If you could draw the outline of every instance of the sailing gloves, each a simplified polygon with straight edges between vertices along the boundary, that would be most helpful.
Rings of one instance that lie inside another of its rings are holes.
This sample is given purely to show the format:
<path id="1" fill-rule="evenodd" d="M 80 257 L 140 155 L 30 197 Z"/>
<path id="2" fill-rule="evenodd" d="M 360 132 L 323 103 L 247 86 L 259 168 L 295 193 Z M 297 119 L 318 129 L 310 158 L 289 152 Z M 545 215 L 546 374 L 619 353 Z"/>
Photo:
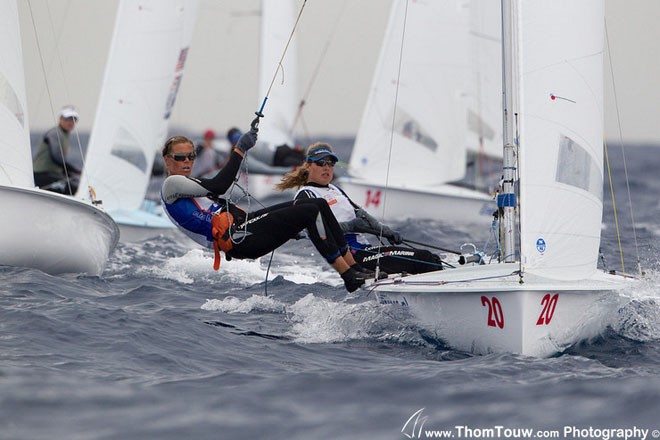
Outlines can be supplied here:
<path id="1" fill-rule="evenodd" d="M 237 142 L 235 148 L 239 149 L 241 152 L 246 153 L 250 149 L 255 146 L 257 139 L 257 128 L 253 128 L 247 132 L 242 135 Z"/>
<path id="2" fill-rule="evenodd" d="M 397 231 L 393 230 L 389 227 L 385 225 L 383 225 L 382 234 L 385 238 L 387 238 L 390 243 L 394 245 L 398 245 L 402 243 L 403 241 L 401 234 Z"/>
<path id="3" fill-rule="evenodd" d="M 387 238 L 390 243 L 396 245 L 401 244 L 403 241 L 400 233 L 381 223 L 375 218 L 362 209 L 360 208 L 355 211 L 356 218 L 350 221 L 339 223 L 344 232 L 359 232 L 368 233 L 379 236 L 382 234 L 383 237 Z"/>

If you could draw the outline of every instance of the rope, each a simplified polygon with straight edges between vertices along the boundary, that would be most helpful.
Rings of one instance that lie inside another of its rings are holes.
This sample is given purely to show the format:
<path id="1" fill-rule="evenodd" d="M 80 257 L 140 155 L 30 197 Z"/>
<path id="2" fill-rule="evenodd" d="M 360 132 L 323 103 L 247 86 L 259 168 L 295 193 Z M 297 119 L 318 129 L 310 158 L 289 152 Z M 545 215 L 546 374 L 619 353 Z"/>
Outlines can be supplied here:
<path id="1" fill-rule="evenodd" d="M 55 109 L 50 88 L 42 50 L 34 16 L 31 0 L 28 0 L 29 12 L 38 52 L 41 69 L 44 77 L 44 82 L 52 117 L 55 118 Z M 67 186 L 69 194 L 74 195 L 71 186 L 71 179 L 69 175 L 69 171 L 67 166 L 65 153 L 62 148 L 62 142 L 58 129 L 56 131 Z M 59 67 L 63 77 L 65 94 L 69 100 L 69 90 L 60 55 L 57 43 L 55 52 Z M 84 169 L 85 156 L 83 153 L 79 133 L 77 129 L 77 125 L 74 125 L 74 132 Z M 48 20 L 52 34 L 57 35 L 55 31 L 49 6 L 46 4 Z M 56 44 L 60 38 L 54 38 Z"/>
<path id="2" fill-rule="evenodd" d="M 259 119 L 264 116 L 263 111 L 279 71 L 282 67 L 282 63 L 299 22 L 307 0 L 304 0 L 279 61 L 276 69 L 260 108 L 256 113 L 256 117 L 251 123 L 251 129 L 258 129 Z M 252 197 L 249 192 L 249 184 L 248 182 L 245 189 L 239 186 L 243 192 L 247 199 L 247 207 L 242 237 L 239 240 L 234 238 L 230 229 L 230 238 L 234 244 L 240 244 L 247 236 L 247 228 L 249 217 L 249 213 Z M 236 186 L 242 170 L 240 170 L 233 182 L 231 188 L 225 193 L 228 194 L 224 198 L 227 211 L 227 215 L 229 215 L 229 207 L 231 203 L 231 195 L 235 186 Z M 246 180 L 249 182 L 248 155 L 245 151 L 243 158 L 244 169 L 246 176 Z M 267 274 L 266 279 L 267 282 Z"/>
<path id="3" fill-rule="evenodd" d="M 611 198 L 613 207 L 613 211 L 615 226 L 617 241 L 618 245 L 621 264 L 622 272 L 625 272 L 624 258 L 621 240 L 621 236 L 618 221 L 618 217 L 615 198 L 614 192 L 614 188 L 612 180 L 612 175 L 610 165 L 607 144 L 604 140 L 604 151 L 607 171 L 610 189 Z"/>
<path id="4" fill-rule="evenodd" d="M 430 245 L 426 243 L 416 241 L 408 239 L 409 238 L 403 238 L 402 241 L 407 244 L 409 243 L 426 247 L 446 252 L 452 253 L 457 255 L 461 255 L 461 252 L 449 249 L 436 246 Z"/>
<path id="5" fill-rule="evenodd" d="M 267 288 L 268 282 L 268 277 L 273 258 L 275 250 L 274 252 L 274 249 L 271 253 L 268 264 L 265 278 L 264 289 L 264 296 L 268 296 Z"/>
<path id="6" fill-rule="evenodd" d="M 398 64 L 397 77 L 394 102 L 394 110 L 392 115 L 390 135 L 388 150 L 388 164 L 386 172 L 385 187 L 389 187 L 389 178 L 391 166 L 394 137 L 394 127 L 396 119 L 398 104 L 399 87 L 402 67 L 402 59 L 404 51 L 404 45 L 406 29 L 408 6 L 408 2 L 406 1 L 403 19 L 403 27 L 402 31 Z M 385 195 L 383 202 L 383 209 L 381 219 L 384 220 L 384 214 L 386 210 L 387 202 L 387 196 Z M 383 235 L 383 225 L 381 221 L 380 233 L 378 237 L 380 242 L 382 243 Z M 376 261 L 376 274 L 378 275 L 380 264 L 380 254 Z M 380 253 L 380 245 L 378 248 Z"/>
<path id="7" fill-rule="evenodd" d="M 610 62 L 609 64 L 613 90 L 617 119 L 617 124 L 619 137 L 619 141 L 622 155 L 627 192 L 630 206 L 630 213 L 632 225 L 632 229 L 635 247 L 638 274 L 642 274 L 639 251 L 634 218 L 628 173 L 626 160 L 622 137 L 622 133 L 618 100 L 618 95 L 616 89 L 612 64 L 612 59 L 609 41 L 609 35 L 607 29 L 607 24 L 605 21 L 605 32 L 607 45 L 608 55 Z M 621 244 L 619 242 L 622 264 L 622 272 L 626 272 L 623 268 L 623 254 Z M 620 242 L 618 226 L 617 226 L 617 236 Z M 611 184 L 611 172 L 610 174 L 610 186 Z M 612 191 L 612 197 L 614 197 L 613 190 Z M 608 173 L 609 171 L 609 162 L 608 164 Z M 607 147 L 605 150 L 607 155 Z M 616 209 L 614 209 L 615 215 L 616 213 Z"/>
<path id="8" fill-rule="evenodd" d="M 266 93 L 261 106 L 257 113 L 256 113 L 258 117 L 263 117 L 263 110 L 266 104 L 266 102 L 273 86 L 280 68 L 282 68 L 282 63 L 299 22 L 305 6 L 307 1 L 308 0 L 304 0 L 297 17 L 288 39 L 272 79 Z"/>

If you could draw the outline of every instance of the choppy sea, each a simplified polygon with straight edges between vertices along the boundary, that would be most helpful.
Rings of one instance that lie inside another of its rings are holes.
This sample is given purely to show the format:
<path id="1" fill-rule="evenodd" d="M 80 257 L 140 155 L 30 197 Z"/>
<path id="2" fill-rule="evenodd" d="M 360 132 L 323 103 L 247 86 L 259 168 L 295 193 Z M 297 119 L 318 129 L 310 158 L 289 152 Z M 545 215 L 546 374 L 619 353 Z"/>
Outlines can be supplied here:
<path id="1" fill-rule="evenodd" d="M 545 360 L 510 354 L 477 356 L 451 349 L 428 335 L 411 317 L 376 303 L 370 295 L 347 296 L 340 280 L 305 241 L 294 241 L 258 261 L 223 261 L 220 272 L 212 271 L 212 255 L 181 238 L 163 237 L 131 244 L 119 244 L 101 277 L 67 275 L 53 276 L 34 270 L 0 267 L 0 439 L 108 439 L 394 439 L 423 438 L 659 438 L 660 430 L 660 282 L 659 251 L 660 153 L 652 146 L 626 148 L 625 170 L 617 149 L 610 147 L 615 196 L 627 272 L 636 272 L 637 259 L 647 275 L 633 290 L 619 293 L 619 310 L 599 337 L 579 343 L 560 355 Z M 408 238 L 451 247 L 488 236 L 484 231 L 466 230 L 439 221 L 413 220 L 395 224 Z M 609 184 L 603 191 L 607 207 L 603 225 L 604 264 L 620 269 Z"/>

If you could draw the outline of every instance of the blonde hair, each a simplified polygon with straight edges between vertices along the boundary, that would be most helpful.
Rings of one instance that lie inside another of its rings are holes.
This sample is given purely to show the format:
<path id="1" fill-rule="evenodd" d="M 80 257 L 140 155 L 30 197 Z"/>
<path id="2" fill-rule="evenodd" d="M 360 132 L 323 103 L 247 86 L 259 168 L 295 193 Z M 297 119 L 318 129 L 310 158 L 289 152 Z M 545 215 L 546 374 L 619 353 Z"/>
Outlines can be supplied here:
<path id="1" fill-rule="evenodd" d="M 276 188 L 281 191 L 292 188 L 299 188 L 308 183 L 309 172 L 308 169 L 310 165 L 310 161 L 306 160 L 306 162 L 296 168 L 291 172 L 283 176 L 280 183 L 276 184 Z M 333 148 L 329 144 L 323 143 L 315 143 L 308 147 L 306 154 L 306 158 L 307 158 L 316 150 L 324 148 L 334 152 Z"/>

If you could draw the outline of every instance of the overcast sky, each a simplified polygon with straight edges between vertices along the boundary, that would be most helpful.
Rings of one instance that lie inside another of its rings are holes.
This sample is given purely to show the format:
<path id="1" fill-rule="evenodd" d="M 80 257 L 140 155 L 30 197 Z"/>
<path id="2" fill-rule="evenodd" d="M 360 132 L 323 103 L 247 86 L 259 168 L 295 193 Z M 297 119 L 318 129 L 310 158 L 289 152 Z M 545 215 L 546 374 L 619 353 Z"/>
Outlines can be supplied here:
<path id="1" fill-rule="evenodd" d="M 53 106 L 57 110 L 63 103 L 77 104 L 81 114 L 80 129 L 89 130 L 92 124 L 111 37 L 118 0 L 32 0 L 19 2 L 26 73 L 30 124 L 33 130 L 42 130 L 54 125 Z M 306 90 L 320 61 L 321 69 L 311 85 L 299 134 L 353 136 L 357 130 L 388 15 L 390 0 L 308 0 L 298 29 L 301 89 Z M 257 91 L 257 55 L 259 31 L 259 0 L 200 0 L 197 25 L 171 122 L 172 128 L 200 133 L 208 127 L 222 133 L 230 126 L 247 127 L 263 98 Z M 660 0 L 605 0 L 609 47 L 613 62 L 606 66 L 606 134 L 609 142 L 619 140 L 619 125 L 625 142 L 660 143 L 660 49 L 660 28 L 657 24 L 660 13 Z M 618 113 L 616 109 L 609 69 L 614 72 Z M 48 88 L 44 79 L 44 68 L 47 72 Z"/>

